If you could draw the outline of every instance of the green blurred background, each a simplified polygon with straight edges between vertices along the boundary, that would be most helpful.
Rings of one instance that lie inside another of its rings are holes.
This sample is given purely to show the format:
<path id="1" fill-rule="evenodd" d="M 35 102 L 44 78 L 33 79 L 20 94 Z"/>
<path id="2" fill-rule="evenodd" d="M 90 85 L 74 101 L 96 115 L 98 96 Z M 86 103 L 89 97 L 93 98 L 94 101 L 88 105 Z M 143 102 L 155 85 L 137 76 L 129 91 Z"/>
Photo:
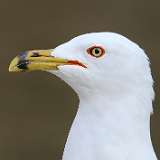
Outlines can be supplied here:
<path id="1" fill-rule="evenodd" d="M 21 51 L 32 49 L 41 49 L 52 48 L 82 33 L 97 31 L 111 31 L 118 32 L 126 36 L 140 44 L 146 51 L 151 60 L 153 76 L 155 80 L 156 100 L 154 103 L 154 115 L 151 122 L 152 138 L 157 155 L 160 155 L 160 102 L 160 70 L 160 1 L 156 0 L 149 1 L 143 0 L 101 0 L 95 1 L 91 0 L 79 1 L 72 0 L 68 1 L 54 0 L 46 0 L 42 1 L 38 0 L 0 0 L 0 86 L 0 97 L 1 102 L 0 107 L 0 160 L 57 160 L 61 159 L 63 149 L 71 123 L 74 117 L 78 103 L 78 98 L 71 88 L 66 84 L 51 74 L 43 72 L 25 73 L 20 74 L 8 73 L 8 66 L 11 59 Z"/>

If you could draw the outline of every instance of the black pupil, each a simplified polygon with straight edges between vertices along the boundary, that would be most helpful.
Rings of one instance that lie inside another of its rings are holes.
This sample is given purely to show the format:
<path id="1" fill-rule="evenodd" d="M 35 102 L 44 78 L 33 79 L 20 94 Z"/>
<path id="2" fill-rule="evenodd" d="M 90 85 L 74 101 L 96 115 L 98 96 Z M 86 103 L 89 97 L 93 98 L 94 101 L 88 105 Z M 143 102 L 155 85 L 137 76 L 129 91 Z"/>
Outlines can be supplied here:
<path id="1" fill-rule="evenodd" d="M 98 48 L 95 48 L 95 53 L 98 54 L 100 53 L 98 52 L 100 52 Z"/>

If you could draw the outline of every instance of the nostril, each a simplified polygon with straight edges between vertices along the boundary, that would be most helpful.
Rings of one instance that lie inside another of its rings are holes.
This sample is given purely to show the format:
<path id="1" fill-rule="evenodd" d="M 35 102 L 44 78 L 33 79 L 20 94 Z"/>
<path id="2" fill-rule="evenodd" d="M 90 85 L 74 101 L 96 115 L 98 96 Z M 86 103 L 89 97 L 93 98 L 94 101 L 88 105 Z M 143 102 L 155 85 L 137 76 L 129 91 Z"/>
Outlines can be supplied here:
<path id="1" fill-rule="evenodd" d="M 33 52 L 33 56 L 32 54 L 31 57 L 40 57 L 39 53 L 37 52 Z"/>

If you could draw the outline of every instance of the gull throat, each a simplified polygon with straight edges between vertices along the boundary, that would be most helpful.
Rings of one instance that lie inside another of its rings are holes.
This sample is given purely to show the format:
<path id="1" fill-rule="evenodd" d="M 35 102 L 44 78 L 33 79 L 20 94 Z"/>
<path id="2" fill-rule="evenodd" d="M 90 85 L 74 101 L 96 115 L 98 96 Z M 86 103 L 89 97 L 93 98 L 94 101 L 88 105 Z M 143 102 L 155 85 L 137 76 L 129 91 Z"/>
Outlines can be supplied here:
<path id="1" fill-rule="evenodd" d="M 77 114 L 72 125 L 66 145 L 64 151 L 63 160 L 79 160 L 83 159 L 92 160 L 107 160 L 105 159 L 114 160 L 128 160 L 126 159 L 135 160 L 143 160 L 141 159 L 150 160 L 156 160 L 151 141 L 150 136 L 150 111 L 143 110 L 145 103 L 144 103 L 138 99 L 136 99 L 134 95 L 120 100 L 113 101 L 108 99 L 104 96 L 100 96 L 96 95 L 97 98 L 92 100 L 80 99 L 80 103 Z M 151 106 L 145 106 L 149 108 Z"/>

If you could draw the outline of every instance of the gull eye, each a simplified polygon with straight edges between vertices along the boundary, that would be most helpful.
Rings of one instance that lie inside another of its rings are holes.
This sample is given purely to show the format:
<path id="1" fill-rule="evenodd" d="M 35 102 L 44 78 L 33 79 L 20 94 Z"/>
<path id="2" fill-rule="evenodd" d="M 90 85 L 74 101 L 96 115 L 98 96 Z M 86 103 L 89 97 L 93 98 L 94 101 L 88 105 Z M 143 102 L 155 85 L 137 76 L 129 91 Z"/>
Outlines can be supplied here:
<path id="1" fill-rule="evenodd" d="M 90 55 L 95 57 L 98 58 L 104 55 L 105 51 L 102 47 L 98 46 L 94 46 L 87 49 L 88 54 L 90 54 Z"/>

